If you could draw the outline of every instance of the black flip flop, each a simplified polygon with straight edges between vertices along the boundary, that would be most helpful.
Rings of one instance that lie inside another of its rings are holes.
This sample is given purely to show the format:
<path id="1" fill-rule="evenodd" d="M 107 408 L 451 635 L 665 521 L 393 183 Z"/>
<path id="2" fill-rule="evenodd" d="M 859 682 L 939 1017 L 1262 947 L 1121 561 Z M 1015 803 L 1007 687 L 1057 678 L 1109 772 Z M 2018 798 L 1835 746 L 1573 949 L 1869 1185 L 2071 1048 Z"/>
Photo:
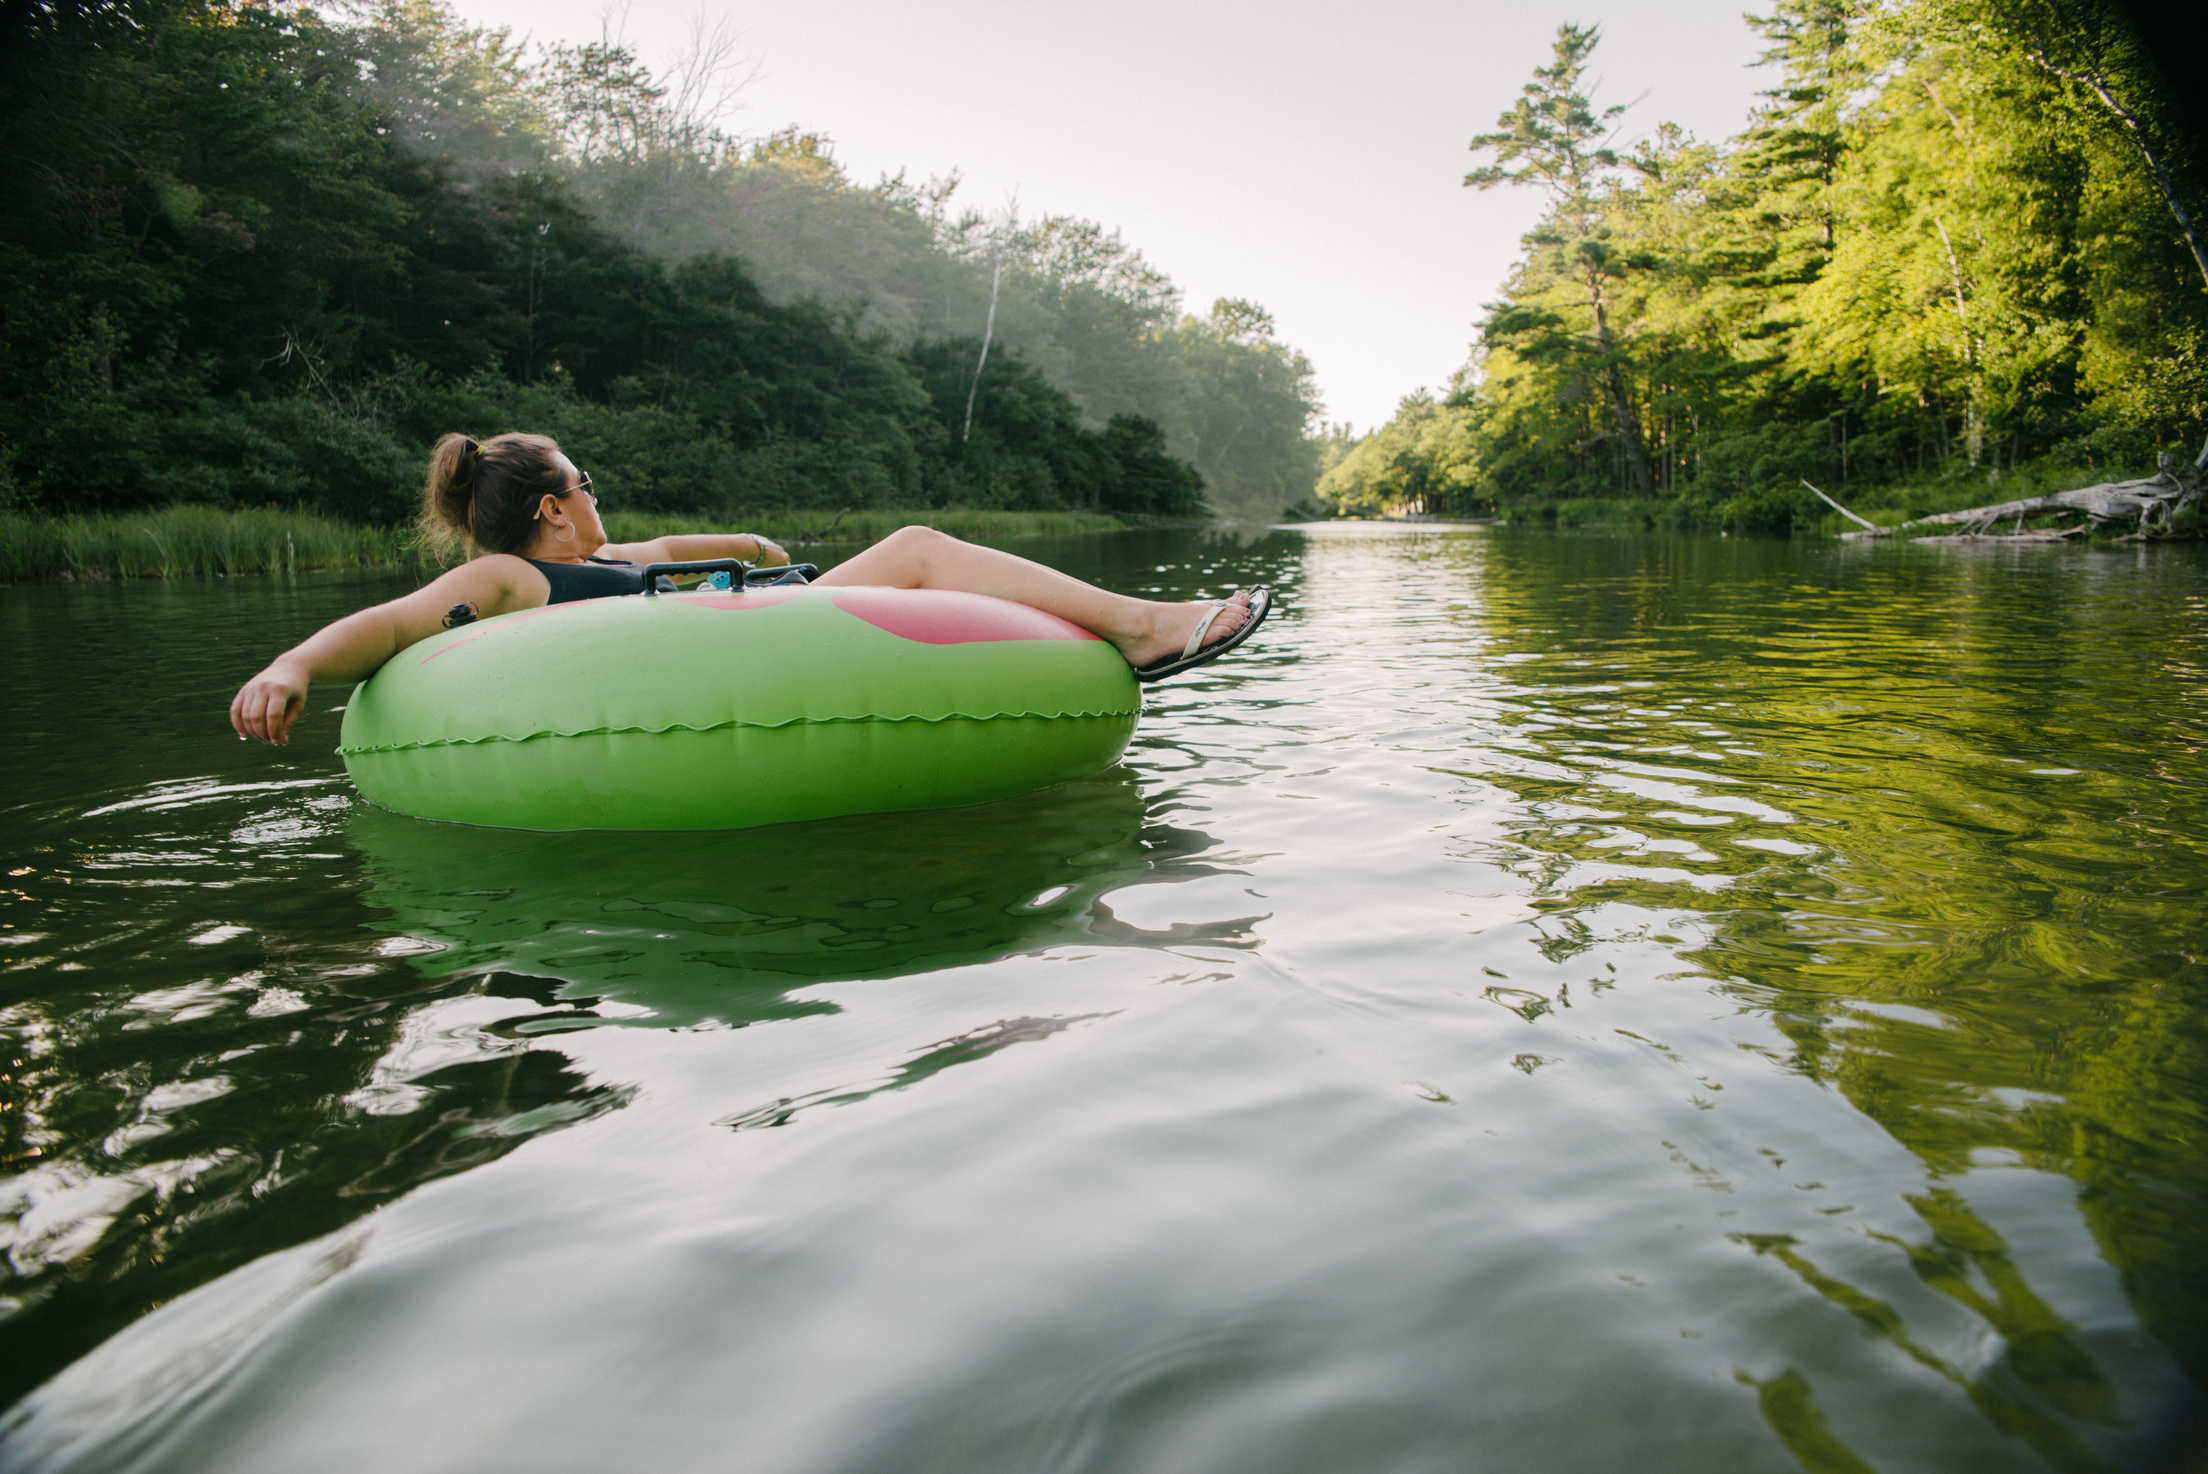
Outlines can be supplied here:
<path id="1" fill-rule="evenodd" d="M 1201 643 L 1219 609 L 1228 608 L 1228 601 L 1216 601 L 1213 612 L 1201 621 L 1183 652 L 1135 669 L 1134 674 L 1138 682 L 1152 682 L 1174 675 L 1222 656 L 1245 642 L 1263 621 L 1271 608 L 1269 591 L 1261 586 L 1251 590 L 1248 605 L 1249 614 L 1240 627 L 1221 640 L 1208 644 Z"/>

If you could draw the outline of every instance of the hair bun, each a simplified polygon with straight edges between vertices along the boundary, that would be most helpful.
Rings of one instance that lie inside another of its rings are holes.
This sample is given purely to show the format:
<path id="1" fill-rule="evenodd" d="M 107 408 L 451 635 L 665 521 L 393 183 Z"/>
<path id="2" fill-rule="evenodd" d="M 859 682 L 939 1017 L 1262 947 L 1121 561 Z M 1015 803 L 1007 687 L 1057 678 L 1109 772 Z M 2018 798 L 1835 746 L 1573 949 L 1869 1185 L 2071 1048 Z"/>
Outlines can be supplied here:
<path id="1" fill-rule="evenodd" d="M 467 539 L 471 556 L 478 551 L 512 552 L 529 544 L 533 535 L 531 523 L 542 495 L 565 496 L 567 473 L 555 464 L 559 446 L 548 437 L 514 432 L 481 439 L 458 430 L 449 430 L 437 437 L 425 482 L 421 527 L 426 546 L 449 549 L 456 535 Z"/>

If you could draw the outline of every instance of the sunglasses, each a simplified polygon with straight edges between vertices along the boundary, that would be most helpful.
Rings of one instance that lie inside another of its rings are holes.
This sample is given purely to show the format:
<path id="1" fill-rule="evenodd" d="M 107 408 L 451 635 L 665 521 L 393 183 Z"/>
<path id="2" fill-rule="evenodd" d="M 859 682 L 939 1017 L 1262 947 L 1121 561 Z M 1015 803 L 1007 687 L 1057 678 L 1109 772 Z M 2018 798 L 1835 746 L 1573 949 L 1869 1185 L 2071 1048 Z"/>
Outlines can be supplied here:
<path id="1" fill-rule="evenodd" d="M 589 473 L 578 470 L 578 483 L 559 495 L 563 496 L 570 495 L 578 491 L 589 495 L 595 505 L 597 500 Z M 537 520 L 542 516 L 541 502 L 539 509 L 532 514 L 532 521 Z"/>

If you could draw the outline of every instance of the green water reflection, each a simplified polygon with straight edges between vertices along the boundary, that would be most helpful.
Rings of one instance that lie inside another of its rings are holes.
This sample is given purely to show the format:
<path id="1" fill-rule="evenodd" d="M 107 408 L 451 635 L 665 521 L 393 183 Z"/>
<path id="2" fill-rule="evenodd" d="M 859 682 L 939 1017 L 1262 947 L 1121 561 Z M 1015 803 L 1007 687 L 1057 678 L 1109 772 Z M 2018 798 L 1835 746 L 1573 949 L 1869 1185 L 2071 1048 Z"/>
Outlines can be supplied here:
<path id="1" fill-rule="evenodd" d="M 820 980 L 898 977 L 1068 943 L 1109 946 L 1198 941 L 1215 946 L 1251 946 L 1248 926 L 1228 923 L 1153 934 L 1117 921 L 1105 896 L 1140 879 L 1160 883 L 1217 873 L 1193 858 L 1213 848 L 1203 833 L 1146 821 L 1140 785 L 1123 769 L 1000 804 L 926 814 L 875 816 L 721 834 L 528 834 L 425 823 L 363 807 L 346 828 L 367 865 L 367 902 L 390 910 L 389 926 L 431 945 L 415 964 L 428 972 L 503 971 L 558 981 L 560 996 L 619 1005 L 537 1023 L 539 1030 L 626 1016 L 656 1027 L 736 1025 L 830 1009 L 830 1004 L 788 997 L 789 990 Z"/>
<path id="2" fill-rule="evenodd" d="M 2197 560 L 2068 559 L 2049 568 L 1998 555 L 1906 559 L 1836 556 L 1787 569 L 1752 544 L 1504 541 L 1480 548 L 1478 625 L 1509 660 L 1508 742 L 1465 773 L 1517 796 L 1511 859 L 1546 910 L 1544 955 L 1561 962 L 1595 939 L 1586 917 L 1611 903 L 1667 914 L 1680 957 L 1744 1007 L 1768 1012 L 1792 1045 L 1784 1066 L 1831 1085 L 1922 1160 L 1933 1179 L 2011 1163 L 2072 1178 L 2085 1219 L 2140 1316 L 2197 1380 L 2208 1368 L 2201 1265 L 2208 1245 L 2208 1119 L 2208 973 L 2201 961 L 2208 841 L 2208 686 L 2202 661 L 2208 612 Z M 2009 1259 L 2003 1239 L 1951 1191 L 1908 1196 L 1929 1239 L 1880 1235 L 1926 1286 L 1969 1310 L 2002 1340 L 1999 1359 L 1971 1375 L 1924 1347 L 1891 1304 L 1827 1271 L 1787 1235 L 1741 1235 L 1876 1337 L 1963 1390 L 1989 1421 L 2062 1471 L 2105 1468 L 2065 1422 L 2122 1428 L 2109 1382 Z M 1869 1468 L 1825 1429 L 1807 1381 L 1794 1370 L 1755 1384 L 1774 1431 L 1811 1470 Z"/>

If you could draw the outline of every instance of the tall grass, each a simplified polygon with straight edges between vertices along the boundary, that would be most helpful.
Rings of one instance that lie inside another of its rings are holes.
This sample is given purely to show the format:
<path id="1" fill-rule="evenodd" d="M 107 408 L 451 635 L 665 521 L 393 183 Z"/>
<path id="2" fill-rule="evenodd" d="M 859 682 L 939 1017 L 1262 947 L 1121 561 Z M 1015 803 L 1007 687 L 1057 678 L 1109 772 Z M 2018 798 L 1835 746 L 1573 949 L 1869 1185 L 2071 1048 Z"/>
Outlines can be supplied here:
<path id="1" fill-rule="evenodd" d="M 311 513 L 266 509 L 230 511 L 207 507 L 184 506 L 132 515 L 52 517 L 14 512 L 0 514 L 0 580 L 19 581 L 59 578 L 167 578 L 367 566 L 414 560 L 410 529 L 353 525 Z"/>
<path id="2" fill-rule="evenodd" d="M 949 508 L 932 510 L 778 511 L 746 514 L 724 525 L 713 525 L 695 515 L 639 513 L 613 510 L 603 513 L 608 535 L 615 542 L 636 542 L 662 536 L 704 532 L 750 532 L 787 545 L 873 542 L 907 525 L 925 525 L 966 539 L 991 539 L 1041 535 L 1123 531 L 1130 524 L 1115 516 L 1083 512 L 1034 512 Z"/>

